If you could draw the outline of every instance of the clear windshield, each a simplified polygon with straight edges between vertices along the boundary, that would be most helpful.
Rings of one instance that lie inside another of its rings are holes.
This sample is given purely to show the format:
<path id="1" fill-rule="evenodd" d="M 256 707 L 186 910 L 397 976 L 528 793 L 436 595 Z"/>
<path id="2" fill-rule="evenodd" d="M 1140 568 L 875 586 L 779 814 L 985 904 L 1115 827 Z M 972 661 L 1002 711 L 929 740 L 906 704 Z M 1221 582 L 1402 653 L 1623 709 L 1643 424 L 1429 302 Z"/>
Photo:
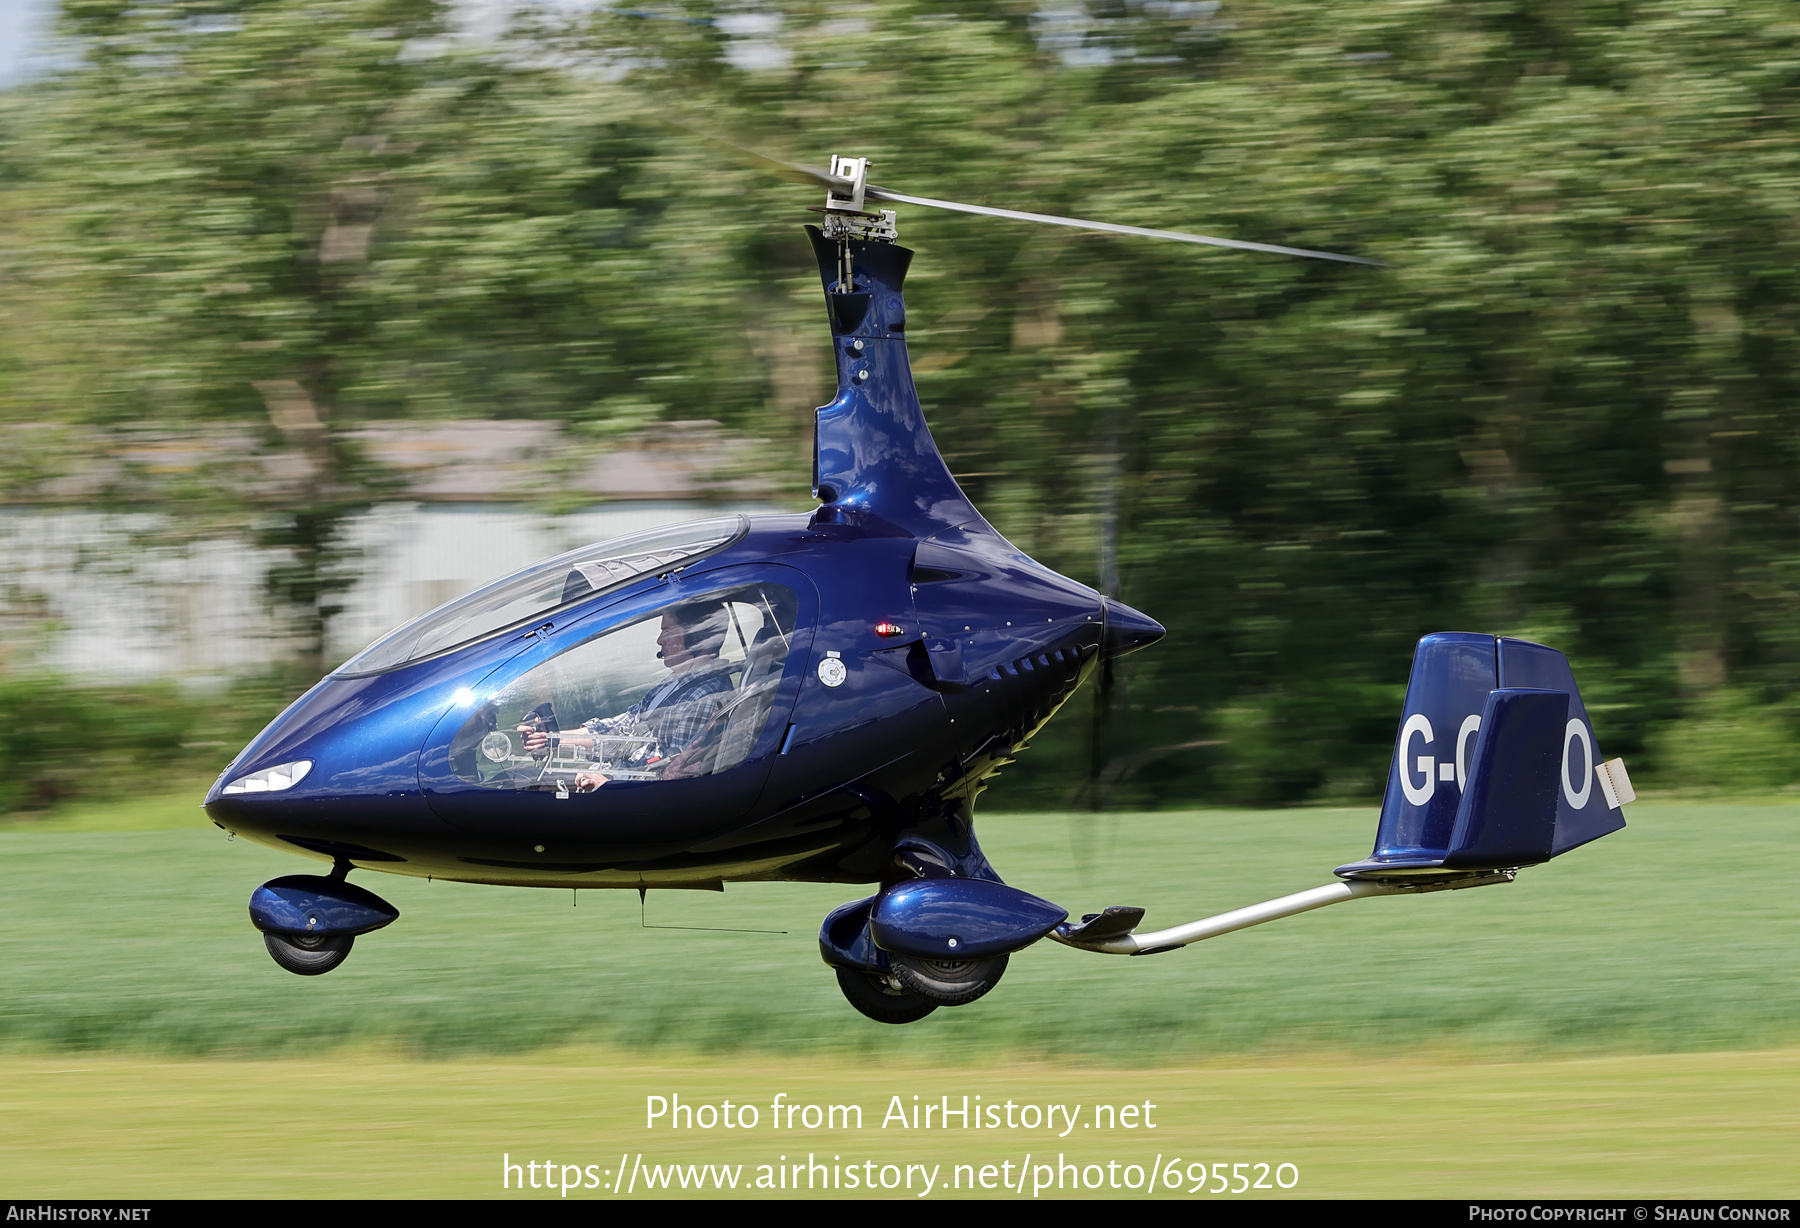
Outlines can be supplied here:
<path id="1" fill-rule="evenodd" d="M 759 743 L 775 702 L 793 640 L 797 602 L 793 590 L 777 584 L 759 584 L 698 598 L 691 596 L 640 620 L 570 647 L 497 690 L 469 717 L 451 743 L 451 770 L 470 783 L 497 789 L 556 791 L 559 795 L 593 792 L 612 782 L 684 779 L 722 772 L 745 761 Z"/>
<path id="2" fill-rule="evenodd" d="M 735 541 L 749 527 L 746 517 L 732 516 L 657 528 L 583 547 L 511 574 L 452 601 L 387 634 L 341 666 L 338 675 L 373 675 L 486 637 L 545 615 L 560 607 L 646 574 L 666 571 Z"/>

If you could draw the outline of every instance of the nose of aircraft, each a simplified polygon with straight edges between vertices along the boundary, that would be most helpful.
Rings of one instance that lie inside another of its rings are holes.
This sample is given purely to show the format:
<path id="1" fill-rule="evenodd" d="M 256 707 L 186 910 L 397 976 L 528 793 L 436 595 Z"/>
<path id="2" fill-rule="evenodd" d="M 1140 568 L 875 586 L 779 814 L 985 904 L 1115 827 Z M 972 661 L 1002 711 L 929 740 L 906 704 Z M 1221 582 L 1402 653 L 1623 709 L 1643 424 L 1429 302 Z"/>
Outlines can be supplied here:
<path id="1" fill-rule="evenodd" d="M 1157 641 L 1165 635 L 1166 629 L 1154 620 L 1128 606 L 1111 598 L 1103 598 L 1105 627 L 1102 644 L 1103 656 L 1109 659 L 1120 657 Z"/>

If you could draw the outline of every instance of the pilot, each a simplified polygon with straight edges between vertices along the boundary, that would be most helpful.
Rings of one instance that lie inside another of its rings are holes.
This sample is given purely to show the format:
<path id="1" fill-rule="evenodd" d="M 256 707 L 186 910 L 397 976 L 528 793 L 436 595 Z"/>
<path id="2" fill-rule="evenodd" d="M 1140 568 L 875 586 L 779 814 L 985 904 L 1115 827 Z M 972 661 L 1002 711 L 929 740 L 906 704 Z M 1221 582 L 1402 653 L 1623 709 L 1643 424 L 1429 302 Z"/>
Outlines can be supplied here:
<path id="1" fill-rule="evenodd" d="M 597 748 L 602 737 L 648 732 L 656 738 L 645 765 L 652 771 L 678 754 L 704 729 L 734 690 L 727 663 L 719 658 L 726 639 L 730 616 L 722 602 L 682 605 L 663 613 L 658 655 L 671 674 L 629 708 L 616 716 L 586 720 L 580 730 L 556 735 L 560 745 L 588 749 L 591 758 L 598 758 Z M 527 752 L 544 750 L 553 736 L 534 725 L 520 725 Z M 585 771 L 576 776 L 576 791 L 592 791 L 610 779 L 600 771 Z"/>

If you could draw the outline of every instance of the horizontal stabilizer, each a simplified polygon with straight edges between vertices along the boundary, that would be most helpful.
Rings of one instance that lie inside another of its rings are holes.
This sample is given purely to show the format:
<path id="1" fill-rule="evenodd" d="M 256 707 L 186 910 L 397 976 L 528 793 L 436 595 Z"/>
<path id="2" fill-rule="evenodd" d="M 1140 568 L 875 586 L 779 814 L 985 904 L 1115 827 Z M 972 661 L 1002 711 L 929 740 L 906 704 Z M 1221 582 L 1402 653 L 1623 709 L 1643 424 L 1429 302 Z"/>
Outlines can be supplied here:
<path id="1" fill-rule="evenodd" d="M 1556 650 L 1522 640 L 1467 633 L 1439 633 L 1423 637 L 1417 647 L 1374 851 L 1369 859 L 1338 868 L 1343 877 L 1402 877 L 1515 867 L 1538 863 L 1625 826 L 1620 807 L 1633 796 L 1623 770 L 1600 764 L 1596 740 L 1566 658 Z"/>

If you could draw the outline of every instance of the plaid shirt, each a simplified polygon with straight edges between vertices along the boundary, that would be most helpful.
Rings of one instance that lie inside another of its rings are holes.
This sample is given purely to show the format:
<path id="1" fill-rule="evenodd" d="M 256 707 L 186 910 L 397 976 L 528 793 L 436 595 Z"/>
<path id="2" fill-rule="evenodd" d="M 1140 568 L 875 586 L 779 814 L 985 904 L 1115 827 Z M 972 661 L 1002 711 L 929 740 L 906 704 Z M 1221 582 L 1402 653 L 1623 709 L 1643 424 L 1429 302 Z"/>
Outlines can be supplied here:
<path id="1" fill-rule="evenodd" d="M 658 743 L 645 758 L 671 757 L 683 750 L 708 724 L 734 690 L 727 667 L 721 664 L 713 668 L 694 671 L 654 688 L 629 709 L 615 717 L 591 719 L 583 725 L 597 737 L 644 732 L 653 734 Z M 598 758 L 597 744 L 593 757 Z"/>

